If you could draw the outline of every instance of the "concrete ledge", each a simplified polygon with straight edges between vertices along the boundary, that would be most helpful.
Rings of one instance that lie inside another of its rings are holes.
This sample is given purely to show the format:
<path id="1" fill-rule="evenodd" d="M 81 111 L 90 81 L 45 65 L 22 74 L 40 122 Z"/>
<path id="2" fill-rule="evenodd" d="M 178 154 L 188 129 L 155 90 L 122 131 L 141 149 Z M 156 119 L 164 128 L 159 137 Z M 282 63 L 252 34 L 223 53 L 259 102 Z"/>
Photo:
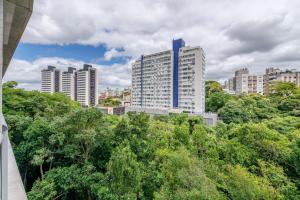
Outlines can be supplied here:
<path id="1" fill-rule="evenodd" d="M 12 57 L 19 42 L 31 15 L 33 7 L 33 0 L 4 0 L 4 10 L 3 14 L 4 22 L 3 26 L 4 30 L 3 41 L 3 68 L 2 75 L 3 77 Z"/>
<path id="2" fill-rule="evenodd" d="M 179 109 L 158 108 L 152 108 L 134 107 L 125 107 L 125 113 L 130 112 L 144 112 L 150 115 L 168 115 L 172 113 L 183 113 L 183 111 Z M 208 125 L 213 126 L 217 124 L 218 120 L 218 115 L 215 113 L 186 113 L 190 116 L 202 116 L 205 121 Z"/>

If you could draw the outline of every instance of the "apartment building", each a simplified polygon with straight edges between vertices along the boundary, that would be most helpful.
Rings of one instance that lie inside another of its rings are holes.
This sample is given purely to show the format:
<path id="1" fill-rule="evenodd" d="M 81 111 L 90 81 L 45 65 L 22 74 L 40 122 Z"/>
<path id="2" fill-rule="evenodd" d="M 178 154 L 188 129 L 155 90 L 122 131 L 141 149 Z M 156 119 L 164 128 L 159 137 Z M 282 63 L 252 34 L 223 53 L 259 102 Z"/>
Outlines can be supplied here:
<path id="1" fill-rule="evenodd" d="M 235 84 L 234 86 L 235 82 L 235 78 L 230 78 L 230 79 L 225 81 L 225 83 L 223 87 L 224 91 L 230 94 L 235 94 Z"/>
<path id="2" fill-rule="evenodd" d="M 235 76 L 227 81 L 232 83 L 230 85 L 230 89 L 229 90 L 229 85 L 228 83 L 228 88 L 225 89 L 229 91 L 230 91 L 231 87 L 235 93 L 238 94 L 243 94 L 241 93 L 249 94 L 253 94 L 257 93 L 259 94 L 263 94 L 263 76 L 261 75 L 252 75 L 250 74 L 248 69 L 247 68 L 243 68 L 236 71 L 235 72 Z"/>
<path id="3" fill-rule="evenodd" d="M 249 70 L 247 68 L 244 68 L 240 69 L 236 71 L 235 72 L 235 89 L 236 93 L 248 93 L 248 80 Z"/>
<path id="4" fill-rule="evenodd" d="M 98 105 L 98 78 L 97 69 L 92 67 L 91 65 L 84 64 L 83 69 L 78 70 L 75 74 L 76 80 L 76 100 L 83 106 L 94 106 Z"/>
<path id="5" fill-rule="evenodd" d="M 91 65 L 84 64 L 83 69 L 77 70 L 77 72 L 75 68 L 69 67 L 68 70 L 62 73 L 59 70 L 52 66 L 48 66 L 48 68 L 41 71 L 42 77 L 42 92 L 51 94 L 55 92 L 61 92 L 72 99 L 79 102 L 83 106 L 96 106 L 98 103 L 98 76 L 97 69 L 92 67 Z"/>
<path id="6" fill-rule="evenodd" d="M 67 96 L 71 98 L 69 99 L 76 100 L 76 89 L 75 78 L 76 68 L 70 67 L 69 67 L 67 71 L 62 72 L 62 92 Z"/>
<path id="7" fill-rule="evenodd" d="M 159 53 L 148 55 L 143 56 L 132 65 L 132 105 L 138 107 L 150 107 L 167 108 L 171 107 L 173 99 L 172 96 L 172 79 L 173 81 L 172 73 L 173 69 L 172 68 L 172 51 L 166 51 Z"/>
<path id="8" fill-rule="evenodd" d="M 190 111 L 192 113 L 203 113 L 205 110 L 205 58 L 203 49 L 196 47 L 182 47 L 179 52 L 179 59 L 178 82 L 178 108 L 186 111 Z"/>
<path id="9" fill-rule="evenodd" d="M 173 40 L 173 46 L 172 50 L 169 50 L 147 55 L 143 55 L 132 64 L 132 107 L 152 108 L 161 109 L 171 109 L 175 108 L 190 113 L 203 113 L 205 109 L 205 79 L 204 75 L 205 67 L 205 57 L 203 49 L 199 47 L 193 47 L 185 46 L 185 42 L 181 39 Z"/>
<path id="10" fill-rule="evenodd" d="M 270 86 L 272 83 L 273 82 L 279 81 L 284 82 L 288 82 L 295 83 L 299 88 L 300 86 L 300 72 L 293 70 L 289 70 L 283 71 L 277 68 L 267 68 L 264 77 L 264 92 L 265 94 L 269 94 L 270 90 Z"/>
<path id="11" fill-rule="evenodd" d="M 48 66 L 48 68 L 41 71 L 41 79 L 42 81 L 41 86 L 41 90 L 43 93 L 47 93 L 52 94 L 56 92 L 61 92 L 62 90 L 62 83 L 61 74 L 60 70 L 56 69 L 56 67 L 52 66 Z"/>

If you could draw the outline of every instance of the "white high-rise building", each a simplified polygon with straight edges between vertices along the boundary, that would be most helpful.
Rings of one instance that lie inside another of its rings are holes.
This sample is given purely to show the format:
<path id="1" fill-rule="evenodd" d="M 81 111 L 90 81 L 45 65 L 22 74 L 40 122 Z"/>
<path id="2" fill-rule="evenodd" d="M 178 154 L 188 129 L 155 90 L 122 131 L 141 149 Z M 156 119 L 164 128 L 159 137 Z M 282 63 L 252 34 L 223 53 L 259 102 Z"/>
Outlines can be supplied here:
<path id="1" fill-rule="evenodd" d="M 181 39 L 173 40 L 173 49 L 157 53 L 142 56 L 132 64 L 132 107 L 155 109 L 177 109 L 191 113 L 204 113 L 205 109 L 205 57 L 203 49 L 199 47 L 193 47 L 185 46 L 185 42 Z"/>
<path id="2" fill-rule="evenodd" d="M 61 92 L 62 90 L 62 86 L 61 82 L 62 82 L 61 78 L 61 74 L 60 70 L 56 69 L 56 67 L 50 66 L 48 66 L 48 68 L 41 71 L 41 79 L 42 81 L 41 86 L 41 90 L 43 93 L 47 93 L 52 94 L 56 92 Z"/>
<path id="3" fill-rule="evenodd" d="M 83 106 L 96 106 L 98 103 L 98 78 L 97 69 L 92 67 L 93 66 L 89 65 L 85 64 L 83 68 L 83 69 L 77 71 L 76 74 L 76 89 L 77 87 L 76 94 L 76 100 Z"/>
<path id="4" fill-rule="evenodd" d="M 173 76 L 172 59 L 173 55 L 171 50 L 149 55 L 143 56 L 132 65 L 132 106 L 135 107 L 160 108 L 171 108 L 172 106 L 173 96 L 172 92 L 173 88 Z"/>
<path id="5" fill-rule="evenodd" d="M 65 95 L 69 97 L 73 100 L 75 100 L 76 91 L 75 82 L 75 74 L 76 68 L 69 67 L 68 69 L 69 70 L 62 73 L 62 91 Z"/>
<path id="6" fill-rule="evenodd" d="M 76 68 L 69 67 L 68 70 L 62 73 L 54 67 L 49 65 L 47 69 L 42 70 L 41 75 L 42 73 L 42 92 L 51 94 L 55 92 L 62 92 L 73 100 L 77 101 L 83 106 L 96 106 L 98 103 L 98 76 L 97 69 L 89 65 L 85 64 L 82 69 L 76 71 Z"/>
<path id="7" fill-rule="evenodd" d="M 203 113 L 205 110 L 205 57 L 203 49 L 198 47 L 182 47 L 179 52 L 179 68 L 178 73 L 179 71 L 178 78 L 179 88 L 178 93 L 179 99 L 178 103 L 179 103 L 178 107 L 183 110 L 192 112 L 193 113 Z"/>

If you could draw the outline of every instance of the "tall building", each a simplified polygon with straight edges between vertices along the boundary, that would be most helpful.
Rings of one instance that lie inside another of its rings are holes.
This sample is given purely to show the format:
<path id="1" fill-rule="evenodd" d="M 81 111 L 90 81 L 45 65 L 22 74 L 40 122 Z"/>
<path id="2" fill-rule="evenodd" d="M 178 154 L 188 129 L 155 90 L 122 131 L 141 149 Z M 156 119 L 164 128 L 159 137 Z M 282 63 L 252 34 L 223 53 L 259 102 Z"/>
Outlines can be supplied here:
<path id="1" fill-rule="evenodd" d="M 205 77 L 204 73 L 205 69 L 205 57 L 203 49 L 199 47 L 195 47 L 185 46 L 185 42 L 181 39 L 173 40 L 173 46 L 172 50 L 169 50 L 147 55 L 143 55 L 132 64 L 132 107 L 139 107 L 152 109 L 179 109 L 186 112 L 193 113 L 203 113 L 205 110 Z"/>
<path id="2" fill-rule="evenodd" d="M 264 77 L 264 92 L 265 94 L 269 94 L 270 87 L 271 83 L 276 81 L 287 82 L 295 83 L 299 88 L 300 86 L 300 72 L 298 72 L 294 70 L 289 70 L 283 71 L 277 68 L 267 68 Z"/>
<path id="3" fill-rule="evenodd" d="M 69 97 L 73 100 L 76 100 L 75 95 L 76 95 L 76 91 L 75 76 L 76 68 L 70 67 L 69 66 L 68 71 L 62 72 L 62 91 L 65 95 Z"/>
<path id="4" fill-rule="evenodd" d="M 205 113 L 205 57 L 203 49 L 196 47 L 182 47 L 179 52 L 179 59 L 178 82 L 178 98 L 175 97 L 175 100 L 178 99 L 178 108 L 185 111 L 189 111 L 192 113 Z"/>
<path id="5" fill-rule="evenodd" d="M 55 92 L 62 92 L 73 100 L 77 101 L 83 106 L 96 106 L 98 103 L 98 77 L 97 70 L 90 65 L 85 64 L 82 69 L 76 71 L 76 68 L 69 67 L 68 70 L 62 73 L 59 70 L 52 66 L 48 66 L 48 68 L 41 71 L 42 77 L 42 92 L 51 94 Z"/>
<path id="6" fill-rule="evenodd" d="M 248 78 L 248 94 L 253 94 L 257 93 L 259 94 L 263 94 L 263 75 L 249 75 Z"/>
<path id="7" fill-rule="evenodd" d="M 76 100 L 83 106 L 96 106 L 98 103 L 98 78 L 97 69 L 92 67 L 91 65 L 84 64 L 83 69 L 78 70 L 76 73 L 76 88 L 77 86 L 76 95 Z"/>
<path id="8" fill-rule="evenodd" d="M 230 81 L 227 81 L 231 83 L 229 87 L 233 89 L 236 94 L 240 94 L 242 93 L 249 94 L 253 94 L 257 93 L 259 94 L 263 94 L 263 76 L 259 75 L 252 75 L 250 74 L 248 69 L 246 68 L 242 68 L 242 69 L 235 71 L 235 76 L 231 79 L 228 80 Z"/>
<path id="9" fill-rule="evenodd" d="M 235 85 L 234 81 L 235 83 L 235 78 L 230 78 L 229 80 L 225 81 L 224 90 L 226 92 L 230 94 L 235 94 L 235 90 L 234 87 L 235 89 L 234 83 Z"/>
<path id="10" fill-rule="evenodd" d="M 248 93 L 248 82 L 249 70 L 247 68 L 243 68 L 241 69 L 240 69 L 236 71 L 235 72 L 235 90 L 237 94 L 242 93 Z"/>
<path id="11" fill-rule="evenodd" d="M 48 68 L 41 71 L 41 79 L 42 81 L 41 86 L 41 90 L 43 93 L 47 93 L 52 94 L 56 92 L 61 92 L 62 90 L 62 86 L 61 82 L 62 82 L 61 78 L 61 74 L 60 70 L 56 69 L 56 67 L 52 66 L 48 66 Z"/>

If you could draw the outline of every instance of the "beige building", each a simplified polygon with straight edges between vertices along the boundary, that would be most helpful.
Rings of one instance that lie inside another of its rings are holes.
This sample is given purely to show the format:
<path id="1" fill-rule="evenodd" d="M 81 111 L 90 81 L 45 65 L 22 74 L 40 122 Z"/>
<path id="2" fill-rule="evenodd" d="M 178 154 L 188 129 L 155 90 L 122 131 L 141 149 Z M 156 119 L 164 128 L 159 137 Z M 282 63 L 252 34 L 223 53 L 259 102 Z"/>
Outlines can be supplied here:
<path id="1" fill-rule="evenodd" d="M 269 94 L 270 86 L 272 83 L 273 82 L 277 81 L 295 83 L 299 88 L 300 86 L 300 72 L 298 72 L 294 70 L 289 70 L 283 71 L 277 68 L 267 68 L 264 77 L 264 92 L 265 94 Z"/>
<path id="2" fill-rule="evenodd" d="M 246 68 L 242 68 L 242 69 L 235 71 L 235 75 L 234 78 L 228 80 L 228 83 L 232 82 L 230 83 L 232 84 L 228 84 L 228 90 L 230 90 L 229 87 L 233 89 L 233 91 L 237 94 L 243 94 L 241 93 L 250 94 L 263 94 L 263 76 L 261 75 L 254 75 L 250 74 L 248 69 Z"/>

